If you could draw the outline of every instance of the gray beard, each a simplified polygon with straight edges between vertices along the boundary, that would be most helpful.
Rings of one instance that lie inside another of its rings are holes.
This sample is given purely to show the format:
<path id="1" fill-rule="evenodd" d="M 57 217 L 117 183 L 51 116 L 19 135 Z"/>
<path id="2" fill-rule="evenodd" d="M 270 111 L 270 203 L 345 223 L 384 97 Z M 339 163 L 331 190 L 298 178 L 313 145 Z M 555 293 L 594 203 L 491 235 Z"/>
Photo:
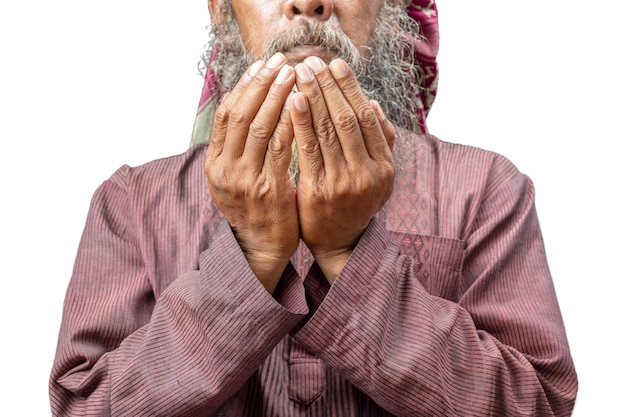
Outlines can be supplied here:
<path id="1" fill-rule="evenodd" d="M 285 52 L 300 44 L 319 44 L 345 61 L 353 70 L 366 96 L 379 102 L 385 114 L 396 126 L 418 133 L 422 131 L 415 108 L 422 75 L 419 66 L 413 60 L 413 45 L 401 33 L 419 33 L 418 23 L 408 16 L 404 6 L 386 1 L 381 9 L 373 35 L 371 44 L 365 49 L 366 55 L 342 32 L 337 30 L 325 22 L 304 23 L 281 33 L 269 43 L 263 59 L 267 59 L 277 52 Z M 224 93 L 231 90 L 254 60 L 245 47 L 230 1 L 224 1 L 225 15 L 230 18 L 216 29 L 212 29 L 209 42 L 200 68 L 202 72 L 209 65 L 217 77 L 217 95 L 211 99 L 216 103 Z M 290 172 L 295 182 L 298 175 L 297 154 L 294 144 Z M 213 50 L 213 58 L 209 59 Z"/>

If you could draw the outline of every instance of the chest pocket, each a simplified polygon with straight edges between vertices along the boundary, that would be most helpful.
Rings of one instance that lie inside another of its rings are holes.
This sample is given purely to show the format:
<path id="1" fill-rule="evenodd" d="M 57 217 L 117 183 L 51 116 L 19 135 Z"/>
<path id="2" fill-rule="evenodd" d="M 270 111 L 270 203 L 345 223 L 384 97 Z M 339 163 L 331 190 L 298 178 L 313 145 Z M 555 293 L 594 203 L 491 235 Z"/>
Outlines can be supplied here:
<path id="1" fill-rule="evenodd" d="M 461 298 L 463 290 L 460 285 L 461 273 L 463 260 L 464 242 L 460 240 L 436 236 L 430 236 L 390 231 L 391 236 L 400 246 L 401 254 L 411 257 L 414 261 L 414 270 L 415 276 L 430 294 L 456 302 Z"/>
<path id="2" fill-rule="evenodd" d="M 306 350 L 294 339 L 289 338 L 288 361 L 288 394 L 290 399 L 304 405 L 308 405 L 315 401 L 321 394 L 326 384 L 325 364 L 322 360 Z"/>

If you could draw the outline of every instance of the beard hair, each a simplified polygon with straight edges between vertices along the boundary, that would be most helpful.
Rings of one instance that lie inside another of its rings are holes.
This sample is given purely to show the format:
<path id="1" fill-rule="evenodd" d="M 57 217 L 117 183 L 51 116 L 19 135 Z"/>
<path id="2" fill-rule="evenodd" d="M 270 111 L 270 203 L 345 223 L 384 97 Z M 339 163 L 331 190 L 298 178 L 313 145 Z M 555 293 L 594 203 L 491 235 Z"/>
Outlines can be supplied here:
<path id="1" fill-rule="evenodd" d="M 299 45 L 309 44 L 320 45 L 346 62 L 352 69 L 365 95 L 370 99 L 374 99 L 380 104 L 385 115 L 393 124 L 409 131 L 419 133 L 423 132 L 416 110 L 419 97 L 422 75 L 421 68 L 414 58 L 414 46 L 405 34 L 419 34 L 419 24 L 406 14 L 406 6 L 395 0 L 386 0 L 383 4 L 374 29 L 370 45 L 366 46 L 363 53 L 346 34 L 324 21 L 311 21 L 303 19 L 301 24 L 296 25 L 280 33 L 269 42 L 263 59 L 266 60 L 277 52 L 285 52 Z M 230 91 L 255 59 L 247 50 L 239 29 L 231 3 L 227 0 L 222 3 L 223 15 L 228 17 L 219 27 L 211 30 L 208 44 L 199 67 L 202 75 L 208 67 L 216 74 L 217 86 L 215 94 L 210 98 L 216 105 L 225 92 Z M 297 153 L 294 142 L 290 172 L 296 182 L 298 176 Z M 396 142 L 403 139 L 404 135 L 398 135 Z"/>

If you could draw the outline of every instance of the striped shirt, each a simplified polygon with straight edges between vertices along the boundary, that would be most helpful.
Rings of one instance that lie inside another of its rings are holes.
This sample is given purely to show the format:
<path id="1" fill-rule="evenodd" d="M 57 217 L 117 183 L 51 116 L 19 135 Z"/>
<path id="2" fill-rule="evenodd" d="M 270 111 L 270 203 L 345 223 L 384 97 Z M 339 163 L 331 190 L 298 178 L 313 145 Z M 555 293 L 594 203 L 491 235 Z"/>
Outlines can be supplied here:
<path id="1" fill-rule="evenodd" d="M 443 142 L 432 136 L 401 133 L 408 141 L 396 140 L 397 173 L 393 193 L 385 208 L 372 220 L 341 273 L 331 288 L 304 244 L 300 244 L 272 297 L 254 276 L 226 221 L 211 200 L 203 170 L 205 145 L 197 145 L 185 153 L 132 168 L 124 165 L 99 187 L 93 198 L 65 301 L 58 345 L 50 380 L 51 408 L 55 416 L 427 416 L 567 416 L 572 412 L 577 390 L 577 379 L 547 262 L 535 209 L 533 183 L 502 156 L 476 148 Z"/>

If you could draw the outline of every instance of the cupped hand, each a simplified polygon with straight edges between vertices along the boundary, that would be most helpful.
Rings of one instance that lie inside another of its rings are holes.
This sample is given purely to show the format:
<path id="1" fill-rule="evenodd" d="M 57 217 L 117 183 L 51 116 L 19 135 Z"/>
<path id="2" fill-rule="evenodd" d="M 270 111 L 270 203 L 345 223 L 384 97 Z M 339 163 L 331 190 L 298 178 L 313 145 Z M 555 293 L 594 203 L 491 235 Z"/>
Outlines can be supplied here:
<path id="1" fill-rule="evenodd" d="M 320 58 L 310 57 L 296 67 L 298 92 L 292 98 L 290 111 L 298 153 L 300 175 L 297 187 L 297 200 L 301 239 L 306 243 L 331 285 L 345 264 L 373 216 L 379 211 L 391 195 L 395 171 L 392 150 L 395 133 L 393 125 L 384 116 L 378 104 L 367 99 L 346 63 L 338 59 L 327 65 Z"/>
<path id="2" fill-rule="evenodd" d="M 293 129 L 286 103 L 295 81 L 294 69 L 287 65 L 284 55 L 277 54 L 265 63 L 258 61 L 251 66 L 231 92 L 225 97 L 217 108 L 209 145 L 205 160 L 205 171 L 212 198 L 229 223 L 253 272 L 269 292 L 273 292 L 299 241 L 299 229 L 295 190 L 288 173 L 291 156 L 291 144 L 293 140 Z"/>

